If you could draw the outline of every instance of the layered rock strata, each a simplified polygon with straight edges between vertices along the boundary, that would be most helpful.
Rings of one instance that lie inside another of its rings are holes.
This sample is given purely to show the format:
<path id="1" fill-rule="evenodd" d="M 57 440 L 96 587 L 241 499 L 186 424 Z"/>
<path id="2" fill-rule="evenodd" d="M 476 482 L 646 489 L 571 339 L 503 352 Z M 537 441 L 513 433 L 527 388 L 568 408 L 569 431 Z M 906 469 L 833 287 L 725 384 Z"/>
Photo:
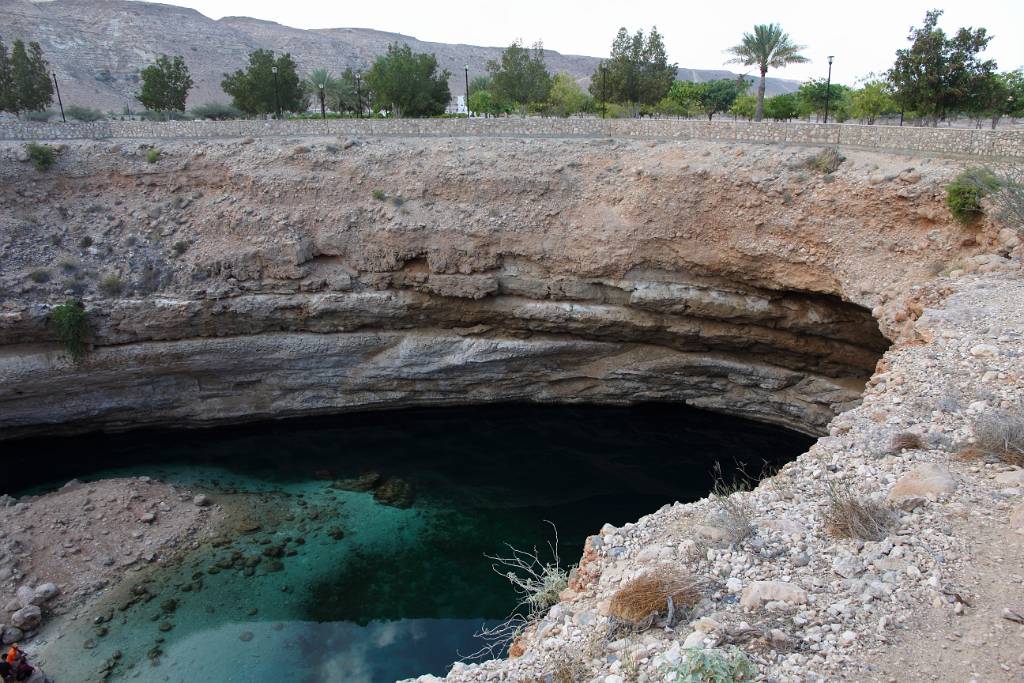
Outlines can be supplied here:
<path id="1" fill-rule="evenodd" d="M 987 229 L 966 230 L 947 218 L 941 189 L 958 164 L 939 160 L 913 161 L 853 151 L 836 173 L 822 175 L 809 165 L 817 149 L 710 143 L 583 140 L 305 140 L 161 142 L 159 161 L 146 163 L 151 145 L 76 143 L 60 148 L 56 167 L 42 173 L 19 161 L 19 146 L 0 146 L 0 292 L 0 436 L 155 425 L 188 426 L 376 407 L 515 400 L 610 402 L 669 400 L 740 414 L 818 435 L 836 413 L 853 405 L 887 343 L 870 309 L 890 336 L 917 313 L 900 303 L 913 286 L 959 258 L 1002 247 Z M 92 324 L 92 351 L 74 364 L 56 341 L 51 309 L 69 296 L 81 296 Z"/>

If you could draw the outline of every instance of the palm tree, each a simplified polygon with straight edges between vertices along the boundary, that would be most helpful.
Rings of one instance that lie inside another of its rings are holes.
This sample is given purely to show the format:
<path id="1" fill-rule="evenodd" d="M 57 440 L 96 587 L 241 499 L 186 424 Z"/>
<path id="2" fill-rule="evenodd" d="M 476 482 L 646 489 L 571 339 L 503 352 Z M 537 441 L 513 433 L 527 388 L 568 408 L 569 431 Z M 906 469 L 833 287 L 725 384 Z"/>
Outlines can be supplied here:
<path id="1" fill-rule="evenodd" d="M 791 43 L 789 37 L 778 24 L 773 23 L 766 25 L 755 25 L 753 34 L 745 33 L 741 43 L 726 50 L 736 56 L 730 62 L 743 64 L 747 66 L 758 65 L 760 70 L 760 80 L 758 88 L 755 121 L 761 121 L 763 117 L 766 82 L 766 75 L 769 68 L 782 68 L 791 63 L 805 63 L 810 61 L 798 52 L 805 47 Z"/>
<path id="2" fill-rule="evenodd" d="M 310 72 L 304 80 L 302 84 L 304 90 L 318 98 L 320 103 L 322 117 L 326 119 L 326 99 L 337 88 L 337 80 L 335 80 L 327 69 L 319 68 Z"/>

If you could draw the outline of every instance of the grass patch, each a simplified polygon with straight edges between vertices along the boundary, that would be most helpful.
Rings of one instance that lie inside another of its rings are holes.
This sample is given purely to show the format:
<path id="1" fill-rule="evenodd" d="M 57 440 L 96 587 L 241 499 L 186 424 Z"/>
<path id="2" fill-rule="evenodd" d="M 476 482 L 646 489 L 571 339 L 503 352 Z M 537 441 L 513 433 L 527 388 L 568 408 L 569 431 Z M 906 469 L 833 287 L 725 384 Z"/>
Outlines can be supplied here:
<path id="1" fill-rule="evenodd" d="M 76 105 L 71 105 L 66 108 L 65 112 L 68 117 L 81 122 L 94 122 L 105 118 L 104 114 L 98 110 Z"/>
<path id="2" fill-rule="evenodd" d="M 151 164 L 155 163 L 159 160 L 161 155 L 161 151 L 157 148 L 153 148 L 148 151 L 146 156 L 147 162 Z"/>
<path id="3" fill-rule="evenodd" d="M 628 583 L 614 594 L 609 605 L 609 614 L 618 622 L 636 631 L 642 631 L 651 627 L 658 618 L 665 618 L 670 625 L 699 602 L 702 596 L 702 582 L 687 572 L 676 569 L 659 569 L 634 579 Z"/>
<path id="4" fill-rule="evenodd" d="M 716 462 L 713 468 L 715 477 L 710 498 L 713 509 L 705 523 L 724 532 L 727 540 L 730 544 L 736 544 L 753 534 L 755 529 L 752 519 L 754 515 L 748 503 L 740 496 L 733 495 L 751 491 L 750 481 L 742 470 L 729 483 L 723 477 L 720 463 Z"/>
<path id="5" fill-rule="evenodd" d="M 826 529 L 831 535 L 842 538 L 876 541 L 884 539 L 889 533 L 895 522 L 895 516 L 892 510 L 884 505 L 872 500 L 857 497 L 845 484 L 841 486 L 830 482 L 827 489 L 828 507 L 824 515 Z"/>
<path id="6" fill-rule="evenodd" d="M 372 191 L 372 196 L 374 200 L 381 201 L 385 201 L 386 195 L 383 190 L 376 189 Z"/>
<path id="7" fill-rule="evenodd" d="M 997 457 L 1008 464 L 1024 467 L 1024 415 L 999 412 L 986 414 L 978 418 L 974 425 L 974 429 L 978 448 Z"/>
<path id="8" fill-rule="evenodd" d="M 946 204 L 954 218 L 963 224 L 969 224 L 975 221 L 984 213 L 981 200 L 999 187 L 998 179 L 991 171 L 978 167 L 965 169 L 950 183 L 946 187 Z"/>
<path id="9" fill-rule="evenodd" d="M 51 311 L 50 320 L 56 328 L 58 337 L 73 360 L 77 363 L 84 357 L 86 346 L 86 339 L 91 331 L 86 312 L 81 302 L 74 299 L 68 299 L 65 303 L 58 305 Z"/>
<path id="10" fill-rule="evenodd" d="M 114 297 L 120 295 L 124 289 L 124 285 L 121 279 L 116 275 L 108 275 L 99 282 L 98 287 L 101 293 L 108 297 Z"/>
<path id="11" fill-rule="evenodd" d="M 49 282 L 51 278 L 50 271 L 43 269 L 38 269 L 31 272 L 29 276 L 30 279 L 37 284 L 41 284 Z"/>
<path id="12" fill-rule="evenodd" d="M 30 161 L 34 164 L 35 168 L 40 171 L 46 171 L 55 163 L 56 155 L 54 148 L 48 145 L 33 142 L 25 145 L 25 149 Z"/>
<path id="13" fill-rule="evenodd" d="M 83 249 L 86 249 L 92 246 L 94 242 L 90 236 L 85 236 L 78 242 L 78 246 Z"/>

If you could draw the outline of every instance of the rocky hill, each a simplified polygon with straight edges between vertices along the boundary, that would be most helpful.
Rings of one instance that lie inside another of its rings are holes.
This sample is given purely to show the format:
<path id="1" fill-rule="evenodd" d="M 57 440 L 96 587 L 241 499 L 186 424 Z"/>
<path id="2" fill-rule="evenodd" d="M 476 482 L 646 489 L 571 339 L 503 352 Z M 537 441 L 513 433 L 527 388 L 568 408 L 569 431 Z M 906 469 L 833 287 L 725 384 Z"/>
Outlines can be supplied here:
<path id="1" fill-rule="evenodd" d="M 453 96 L 465 92 L 463 67 L 468 64 L 471 76 L 484 73 L 487 60 L 499 58 L 503 48 L 426 42 L 400 34 L 360 28 L 305 30 L 245 17 L 227 17 L 217 21 L 189 8 L 124 0 L 54 0 L 46 3 L 23 0 L 0 0 L 0 36 L 7 44 L 18 38 L 38 41 L 60 81 L 65 104 L 75 104 L 119 112 L 127 105 L 138 108 L 134 97 L 139 88 L 139 71 L 161 54 L 183 54 L 196 81 L 188 105 L 228 100 L 219 86 L 224 73 L 244 66 L 250 51 L 260 48 L 291 52 L 302 71 L 324 66 L 337 73 L 348 67 L 366 69 L 390 42 L 406 42 L 416 51 L 435 53 L 441 65 L 452 73 L 451 88 Z M 600 60 L 596 57 L 565 55 L 549 50 L 545 54 L 551 71 L 566 71 L 586 85 Z M 680 68 L 680 77 L 698 82 L 735 75 L 727 71 Z M 800 85 L 796 81 L 768 78 L 768 95 L 792 91 Z"/>

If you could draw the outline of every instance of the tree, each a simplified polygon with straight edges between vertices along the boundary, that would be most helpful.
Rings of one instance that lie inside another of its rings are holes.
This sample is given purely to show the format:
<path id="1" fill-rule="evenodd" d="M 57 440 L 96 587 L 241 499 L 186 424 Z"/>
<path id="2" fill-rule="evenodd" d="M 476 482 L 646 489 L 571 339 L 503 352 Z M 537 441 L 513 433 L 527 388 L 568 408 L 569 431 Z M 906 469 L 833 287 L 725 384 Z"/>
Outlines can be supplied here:
<path id="1" fill-rule="evenodd" d="M 748 66 L 758 65 L 760 72 L 760 79 L 757 92 L 757 104 L 754 116 L 754 121 L 761 121 L 764 113 L 764 100 L 766 84 L 766 76 L 769 68 L 782 68 L 793 63 L 805 63 L 810 61 L 799 52 L 805 47 L 794 44 L 778 24 L 773 23 L 766 25 L 755 25 L 753 33 L 745 33 L 741 43 L 728 49 L 735 57 L 730 61 Z"/>
<path id="2" fill-rule="evenodd" d="M 302 82 L 302 86 L 305 92 L 315 98 L 319 102 L 322 116 L 325 117 L 326 113 L 326 102 L 334 96 L 340 85 L 338 79 L 335 79 L 327 69 L 319 68 L 310 72 Z"/>
<path id="3" fill-rule="evenodd" d="M 835 114 L 835 120 L 844 120 L 841 114 L 843 107 L 843 102 L 849 90 L 847 86 L 834 83 L 829 83 L 824 79 L 812 79 L 802 84 L 797 93 L 797 101 L 800 114 L 804 116 L 814 115 L 819 116 L 824 114 L 827 100 L 831 112 Z"/>
<path id="4" fill-rule="evenodd" d="M 224 92 L 231 96 L 235 107 L 248 115 L 266 114 L 280 110 L 293 112 L 303 110 L 305 98 L 294 62 L 288 52 L 276 58 L 273 51 L 260 49 L 249 54 L 249 67 L 244 71 L 238 70 L 233 74 L 225 74 L 221 85 Z M 272 72 L 274 68 L 278 69 L 276 75 Z"/>
<path id="5" fill-rule="evenodd" d="M 870 125 L 874 124 L 880 116 L 894 113 L 898 111 L 897 105 L 891 94 L 888 84 L 884 81 L 878 80 L 871 80 L 864 83 L 862 87 L 852 92 L 851 97 L 851 115 L 856 118 Z"/>
<path id="6" fill-rule="evenodd" d="M 586 110 L 589 97 L 570 74 L 562 72 L 554 76 L 549 96 L 549 101 L 555 114 L 564 117 Z"/>
<path id="7" fill-rule="evenodd" d="M 398 116 L 416 117 L 442 114 L 451 99 L 448 82 L 451 72 L 439 69 L 436 57 L 432 54 L 414 53 L 408 45 L 396 42 L 388 46 L 387 54 L 379 56 L 365 78 L 379 105 L 388 108 Z"/>
<path id="8" fill-rule="evenodd" d="M 745 94 L 738 96 L 729 110 L 730 114 L 737 118 L 744 118 L 751 121 L 755 115 L 757 109 L 758 101 L 755 95 Z"/>
<path id="9" fill-rule="evenodd" d="M 499 99 L 489 90 L 482 89 L 472 90 L 466 107 L 476 115 L 493 116 L 497 117 L 506 111 Z"/>
<path id="10" fill-rule="evenodd" d="M 781 121 L 787 121 L 799 117 L 799 105 L 797 93 L 787 93 L 765 99 L 764 108 L 764 115 L 772 120 Z"/>
<path id="11" fill-rule="evenodd" d="M 691 81 L 680 81 L 676 80 L 671 86 L 665 98 L 673 103 L 671 108 L 676 115 L 689 117 L 699 115 L 702 111 L 699 100 L 702 85 Z"/>
<path id="12" fill-rule="evenodd" d="M 176 56 L 172 59 L 165 54 L 141 71 L 142 85 L 141 91 L 137 98 L 147 109 L 154 111 L 184 111 L 188 94 L 193 84 L 188 68 L 182 56 Z"/>
<path id="13" fill-rule="evenodd" d="M 610 58 L 602 63 L 591 79 L 590 92 L 597 100 L 631 104 L 636 110 L 642 105 L 653 107 L 666 97 L 675 80 L 678 69 L 676 64 L 668 64 L 665 46 L 661 35 L 654 26 L 646 37 L 641 29 L 631 36 L 624 26 L 619 31 L 612 45 Z"/>
<path id="14" fill-rule="evenodd" d="M 14 111 L 13 98 L 14 93 L 13 86 L 10 60 L 6 45 L 0 39 L 0 111 Z"/>
<path id="15" fill-rule="evenodd" d="M 697 102 L 710 122 L 715 114 L 727 110 L 739 95 L 744 85 L 732 79 L 721 79 L 701 84 L 698 95 Z"/>
<path id="16" fill-rule="evenodd" d="M 9 58 L 4 50 L 4 66 L 0 67 L 5 72 L 0 78 L 5 78 L 7 83 L 5 90 L 6 94 L 2 96 L 4 110 L 17 114 L 23 111 L 43 111 L 53 100 L 53 85 L 50 79 L 49 67 L 43 56 L 40 45 L 36 42 L 32 42 L 26 47 L 23 41 L 17 39 L 13 44 Z"/>
<path id="17" fill-rule="evenodd" d="M 991 39 L 985 28 L 960 28 L 951 39 L 937 25 L 942 10 L 933 10 L 926 13 L 924 25 L 920 28 L 911 27 L 908 39 L 912 46 L 897 51 L 895 63 L 886 76 L 894 91 L 894 99 L 903 110 L 913 111 L 930 120 L 933 126 L 948 115 L 969 109 L 973 98 L 986 87 L 987 80 L 995 70 L 995 60 L 981 60 L 979 56 Z"/>
<path id="18" fill-rule="evenodd" d="M 538 42 L 530 49 L 526 49 L 518 42 L 513 42 L 503 53 L 500 61 L 491 60 L 486 64 L 491 80 L 491 90 L 496 97 L 518 107 L 523 112 L 529 104 L 547 101 L 552 85 L 552 78 L 546 67 L 542 43 Z"/>
<path id="19" fill-rule="evenodd" d="M 992 73 L 979 81 L 967 107 L 967 111 L 978 120 L 979 128 L 981 119 L 986 118 L 990 119 L 992 129 L 996 128 L 1000 119 L 1004 116 L 1018 117 L 1024 114 L 1024 69 L 1005 73 Z"/>

